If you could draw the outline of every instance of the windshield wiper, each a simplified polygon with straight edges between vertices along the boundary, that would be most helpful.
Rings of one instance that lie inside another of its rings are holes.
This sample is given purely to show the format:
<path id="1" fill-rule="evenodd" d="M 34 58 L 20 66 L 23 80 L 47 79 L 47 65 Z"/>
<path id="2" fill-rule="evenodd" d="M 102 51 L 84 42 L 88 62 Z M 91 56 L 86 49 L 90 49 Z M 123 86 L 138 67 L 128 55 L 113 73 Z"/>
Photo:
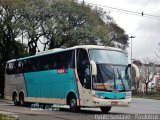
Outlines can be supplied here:
<path id="1" fill-rule="evenodd" d="M 124 83 L 120 73 L 119 72 L 118 67 L 117 69 L 118 77 L 121 81 L 123 86 L 123 90 L 126 91 Z"/>

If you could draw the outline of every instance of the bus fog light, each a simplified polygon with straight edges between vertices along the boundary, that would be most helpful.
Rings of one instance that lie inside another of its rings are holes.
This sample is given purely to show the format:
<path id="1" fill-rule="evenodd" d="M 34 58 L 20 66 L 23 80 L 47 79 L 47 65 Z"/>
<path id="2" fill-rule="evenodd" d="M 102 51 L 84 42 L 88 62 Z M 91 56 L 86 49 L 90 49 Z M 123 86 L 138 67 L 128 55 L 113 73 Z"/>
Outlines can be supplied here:
<path id="1" fill-rule="evenodd" d="M 131 98 L 131 96 L 127 96 L 124 98 L 129 99 Z"/>
<path id="2" fill-rule="evenodd" d="M 99 96 L 95 95 L 94 96 L 94 97 L 99 98 Z"/>
<path id="3" fill-rule="evenodd" d="M 128 92 L 124 94 L 126 95 L 125 98 L 127 99 L 131 98 L 131 94 L 132 93 Z"/>
<path id="4" fill-rule="evenodd" d="M 106 97 L 102 96 L 99 96 L 99 98 L 104 99 Z"/>
<path id="5" fill-rule="evenodd" d="M 95 95 L 96 98 L 99 98 L 104 99 L 106 97 L 102 96 Z"/>

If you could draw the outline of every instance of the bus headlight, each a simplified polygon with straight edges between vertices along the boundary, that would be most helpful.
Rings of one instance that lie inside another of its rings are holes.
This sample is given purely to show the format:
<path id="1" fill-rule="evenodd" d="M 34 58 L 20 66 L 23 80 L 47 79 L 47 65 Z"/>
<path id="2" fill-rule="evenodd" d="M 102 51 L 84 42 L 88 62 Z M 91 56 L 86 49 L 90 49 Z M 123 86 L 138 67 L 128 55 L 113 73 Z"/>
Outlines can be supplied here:
<path id="1" fill-rule="evenodd" d="M 129 99 L 131 98 L 131 96 L 127 96 L 124 98 Z"/>
<path id="2" fill-rule="evenodd" d="M 124 93 L 126 94 L 125 98 L 127 99 L 131 98 L 131 93 L 130 92 L 126 92 L 128 93 Z"/>
<path id="3" fill-rule="evenodd" d="M 106 97 L 102 96 L 95 95 L 95 97 L 103 99 Z"/>
<path id="4" fill-rule="evenodd" d="M 102 99 L 106 98 L 103 96 L 102 96 L 98 96 Z"/>

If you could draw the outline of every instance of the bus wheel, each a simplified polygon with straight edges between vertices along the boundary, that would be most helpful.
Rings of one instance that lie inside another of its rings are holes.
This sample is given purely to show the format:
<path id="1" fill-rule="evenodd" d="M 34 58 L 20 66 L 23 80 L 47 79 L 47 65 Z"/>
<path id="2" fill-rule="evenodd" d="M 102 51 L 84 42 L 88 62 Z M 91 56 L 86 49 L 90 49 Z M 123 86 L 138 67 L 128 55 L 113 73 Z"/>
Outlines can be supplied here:
<path id="1" fill-rule="evenodd" d="M 24 106 L 25 105 L 24 98 L 24 94 L 22 93 L 20 93 L 19 100 L 20 106 Z"/>
<path id="2" fill-rule="evenodd" d="M 100 107 L 100 108 L 103 113 L 107 113 L 111 110 L 111 106 L 107 106 L 109 107 Z"/>
<path id="3" fill-rule="evenodd" d="M 77 106 L 77 101 L 75 96 L 73 94 L 72 96 L 71 94 L 69 103 L 70 109 L 72 112 L 76 112 L 80 110 L 80 107 Z"/>
<path id="4" fill-rule="evenodd" d="M 19 104 L 17 97 L 17 95 L 14 95 L 13 97 L 13 101 L 15 106 L 18 106 Z"/>

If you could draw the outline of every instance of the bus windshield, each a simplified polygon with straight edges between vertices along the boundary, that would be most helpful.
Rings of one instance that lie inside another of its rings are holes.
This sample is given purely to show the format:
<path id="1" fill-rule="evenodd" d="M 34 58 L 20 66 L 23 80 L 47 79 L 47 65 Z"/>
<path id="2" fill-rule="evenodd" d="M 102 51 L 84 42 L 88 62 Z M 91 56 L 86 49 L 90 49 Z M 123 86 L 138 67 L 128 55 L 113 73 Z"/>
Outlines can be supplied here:
<path id="1" fill-rule="evenodd" d="M 116 51 L 112 51 L 100 49 L 93 49 L 89 50 L 90 52 L 90 56 L 91 60 L 92 60 L 97 63 L 101 63 L 112 64 L 127 65 L 128 64 L 126 55 L 122 52 Z"/>
<path id="2" fill-rule="evenodd" d="M 130 72 L 130 68 L 128 65 L 127 58 L 125 54 L 125 53 L 117 51 L 104 50 L 96 49 L 89 49 L 90 59 L 96 63 L 97 67 L 97 74 L 93 79 L 93 89 L 97 90 L 108 91 L 122 91 L 131 90 L 131 85 Z"/>

